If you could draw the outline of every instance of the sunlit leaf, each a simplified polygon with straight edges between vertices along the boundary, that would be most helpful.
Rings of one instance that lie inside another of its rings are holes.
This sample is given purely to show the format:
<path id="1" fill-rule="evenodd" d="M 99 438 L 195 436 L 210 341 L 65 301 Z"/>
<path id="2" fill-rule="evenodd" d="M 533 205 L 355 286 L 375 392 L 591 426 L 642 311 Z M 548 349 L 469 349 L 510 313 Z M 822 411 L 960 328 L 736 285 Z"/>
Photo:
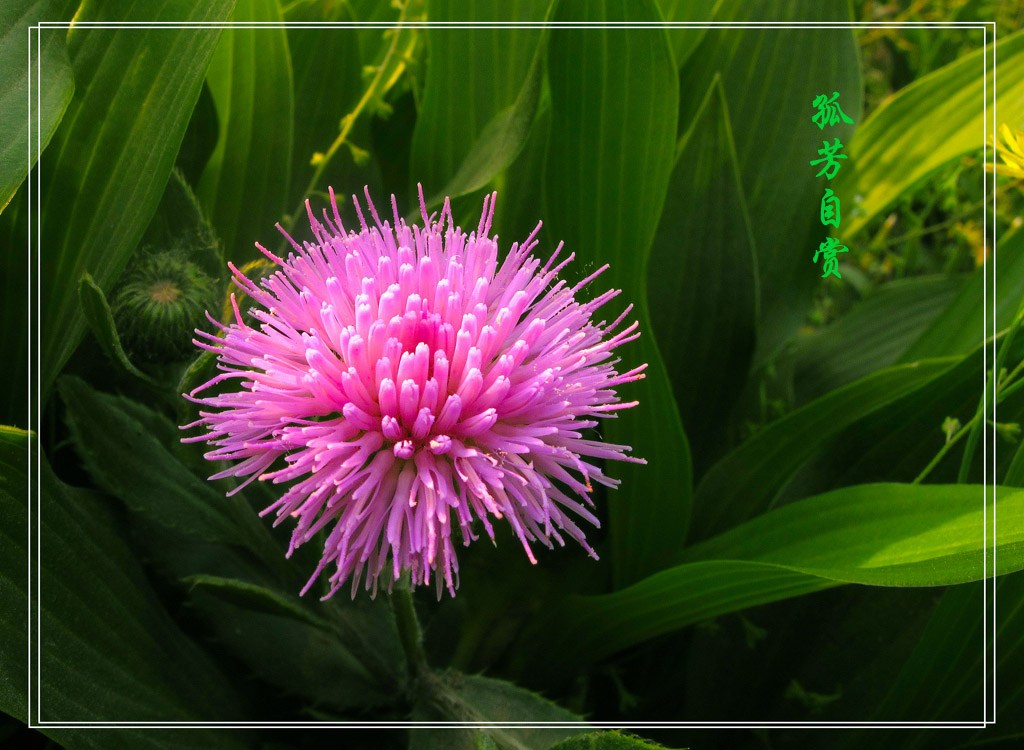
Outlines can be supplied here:
<path id="1" fill-rule="evenodd" d="M 999 491 L 1000 534 L 997 543 L 997 569 L 993 565 L 991 528 L 992 492 L 985 505 L 981 485 L 917 485 L 880 484 L 849 487 L 793 503 L 768 513 L 687 551 L 687 562 L 651 576 L 638 583 L 612 594 L 570 597 L 542 626 L 547 640 L 542 656 L 551 659 L 550 668 L 595 660 L 692 623 L 745 608 L 849 583 L 894 586 L 934 586 L 981 580 L 984 571 L 1005 574 L 1024 568 L 1024 492 Z"/>
<path id="2" fill-rule="evenodd" d="M 994 131 L 994 112 L 998 111 L 999 122 L 1019 123 L 1024 116 L 1024 32 L 1018 32 L 998 40 L 999 87 L 997 100 L 993 101 L 992 45 L 963 56 L 946 66 L 909 84 L 888 99 L 864 122 L 848 145 L 849 167 L 840 171 L 833 186 L 847 210 L 840 228 L 843 237 L 851 237 L 873 217 L 944 164 L 965 154 L 982 152 L 986 138 L 985 123 Z M 981 29 L 963 32 L 981 36 Z M 984 74 L 984 58 L 988 59 L 987 78 Z"/>

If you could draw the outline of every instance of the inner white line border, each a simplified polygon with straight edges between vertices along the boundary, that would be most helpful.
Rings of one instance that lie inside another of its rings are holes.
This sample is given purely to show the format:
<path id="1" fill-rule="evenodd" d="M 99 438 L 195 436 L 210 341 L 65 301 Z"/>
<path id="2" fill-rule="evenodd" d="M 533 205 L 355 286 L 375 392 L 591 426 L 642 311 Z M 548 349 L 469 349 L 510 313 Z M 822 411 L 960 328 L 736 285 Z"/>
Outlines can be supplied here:
<path id="1" fill-rule="evenodd" d="M 35 464 L 33 468 L 33 441 L 29 441 L 28 464 L 28 492 L 31 499 L 35 476 L 37 518 L 41 517 L 39 426 L 41 422 L 41 400 L 33 402 L 32 375 L 35 370 L 37 390 L 40 384 L 40 367 L 31 354 L 38 356 L 41 337 L 41 180 L 38 172 L 41 161 L 41 117 L 35 122 L 35 152 L 32 143 L 33 104 L 32 97 L 33 32 L 38 51 L 42 29 L 90 28 L 95 29 L 210 29 L 311 28 L 348 29 L 441 28 L 630 28 L 843 29 L 958 28 L 983 31 L 983 148 L 991 134 L 995 162 L 999 156 L 996 135 L 997 70 L 996 21 L 832 22 L 606 22 L 567 22 L 551 21 L 504 23 L 411 21 L 400 24 L 368 22 L 137 22 L 41 21 L 28 27 L 28 173 L 27 177 L 28 261 L 28 430 L 36 426 Z M 983 500 L 984 504 L 983 601 L 983 720 L 979 722 L 916 721 L 875 721 L 803 722 L 799 721 L 729 722 L 697 721 L 675 722 L 443 722 L 225 721 L 178 722 L 156 721 L 82 721 L 62 722 L 41 720 L 41 687 L 38 673 L 41 662 L 41 642 L 36 637 L 36 661 L 32 657 L 33 622 L 38 630 L 40 618 L 28 597 L 28 727 L 33 729 L 140 728 L 387 728 L 685 728 L 701 729 L 732 728 L 820 729 L 825 728 L 938 728 L 959 729 L 984 728 L 996 722 L 995 697 L 996 577 L 987 578 L 988 525 L 987 508 L 988 468 L 987 455 L 989 429 L 983 429 Z M 983 279 L 983 310 L 987 310 L 988 272 L 988 237 L 987 192 L 991 178 L 993 221 L 996 213 L 995 173 L 983 172 Z M 992 242 L 992 355 L 995 362 L 996 291 L 995 286 L 997 237 L 993 223 Z M 992 96 L 993 120 L 990 131 L 988 120 L 988 31 L 991 27 L 993 39 Z M 989 317 L 983 314 L 983 408 L 987 407 L 988 334 Z M 28 591 L 32 592 L 33 566 L 33 513 L 28 514 Z M 32 280 L 32 206 L 36 206 L 36 280 L 34 318 Z M 988 585 L 992 585 L 992 653 L 988 648 Z M 41 55 L 36 67 L 36 113 L 41 112 Z M 996 490 L 993 484 L 993 571 L 996 559 Z M 36 565 L 41 568 L 41 533 L 36 527 Z M 993 702 L 990 721 L 988 695 L 990 658 Z M 41 580 L 36 570 L 36 608 L 41 604 Z M 996 463 L 996 441 L 993 433 L 991 464 L 994 479 Z M 36 680 L 36 713 L 33 717 L 33 676 Z M 996 419 L 995 384 L 993 379 L 993 423 Z M 33 166 L 33 152 L 38 155 Z"/>

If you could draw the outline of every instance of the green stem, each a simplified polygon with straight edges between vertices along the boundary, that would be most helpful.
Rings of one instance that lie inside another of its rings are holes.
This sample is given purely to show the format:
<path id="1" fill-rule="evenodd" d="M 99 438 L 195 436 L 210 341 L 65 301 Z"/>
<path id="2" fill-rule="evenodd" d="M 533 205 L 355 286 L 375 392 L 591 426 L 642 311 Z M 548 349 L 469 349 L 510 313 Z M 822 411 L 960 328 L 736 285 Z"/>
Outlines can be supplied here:
<path id="1" fill-rule="evenodd" d="M 407 578 L 403 578 L 395 587 L 390 596 L 390 600 L 401 642 L 406 658 L 410 679 L 414 680 L 428 670 L 426 655 L 423 646 L 422 633 L 415 610 L 412 594 L 410 590 Z"/>
<path id="2" fill-rule="evenodd" d="M 966 482 L 978 441 L 985 422 L 990 418 L 990 414 L 993 404 L 986 397 L 992 388 L 993 380 L 1002 369 L 1013 343 L 1015 337 L 1024 319 L 1024 300 L 1022 300 L 1015 315 L 1012 323 L 996 355 L 996 361 L 986 380 L 985 391 L 978 405 L 970 434 L 962 458 L 957 480 L 959 484 Z"/>
<path id="3" fill-rule="evenodd" d="M 945 455 L 966 435 L 968 434 L 978 417 L 976 415 L 971 420 L 953 435 L 920 474 L 912 481 L 912 484 L 920 484 L 940 462 Z"/>
<path id="4" fill-rule="evenodd" d="M 316 188 L 328 164 L 339 149 L 346 141 L 356 121 L 378 94 L 383 95 L 393 82 L 394 76 L 385 80 L 385 73 L 389 72 L 391 61 L 397 50 L 403 24 L 407 19 L 414 0 L 407 0 L 402 6 L 400 14 L 393 29 L 391 42 L 372 80 L 354 109 L 342 119 L 339 133 L 327 151 L 316 164 L 316 168 L 302 196 L 310 196 Z M 290 233 L 302 211 L 301 205 L 287 217 L 285 229 Z M 383 84 L 384 90 L 379 92 L 379 90 Z"/>

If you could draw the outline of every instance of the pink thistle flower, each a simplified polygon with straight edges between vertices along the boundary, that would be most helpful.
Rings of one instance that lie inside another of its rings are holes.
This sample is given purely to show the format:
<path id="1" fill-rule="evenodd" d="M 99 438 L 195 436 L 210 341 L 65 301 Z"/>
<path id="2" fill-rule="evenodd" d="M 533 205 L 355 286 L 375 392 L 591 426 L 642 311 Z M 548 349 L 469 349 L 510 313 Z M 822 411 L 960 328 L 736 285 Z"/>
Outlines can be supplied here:
<path id="1" fill-rule="evenodd" d="M 235 319 L 216 335 L 196 331 L 209 341 L 195 344 L 218 354 L 221 373 L 185 397 L 211 410 L 186 428 L 203 425 L 208 433 L 185 441 L 206 440 L 216 447 L 205 458 L 238 462 L 210 478 L 246 477 L 231 495 L 255 479 L 293 484 L 264 512 L 297 519 L 287 555 L 329 526 L 322 558 L 302 594 L 332 562 L 329 598 L 350 578 L 354 597 L 363 573 L 374 593 L 382 573 L 390 585 L 409 569 L 414 584 L 427 584 L 433 570 L 439 598 L 444 585 L 453 596 L 459 580 L 452 526 L 458 525 L 464 545 L 475 539 L 475 519 L 494 543 L 493 519 L 507 519 L 534 564 L 531 542 L 564 545 L 563 532 L 597 557 L 570 514 L 600 525 L 589 509 L 594 482 L 616 486 L 595 463 L 600 458 L 642 462 L 625 454 L 631 448 L 586 438 L 582 431 L 638 402 L 621 403 L 614 387 L 641 378 L 646 365 L 618 374 L 612 350 L 638 336 L 636 322 L 613 334 L 632 306 L 609 325 L 591 321 L 595 311 L 619 293 L 612 289 L 585 303 L 575 298 L 607 265 L 572 287 L 557 275 L 574 257 L 556 263 L 561 243 L 545 264 L 531 255 L 540 226 L 499 261 L 497 237 L 489 237 L 496 195 L 486 197 L 478 229 L 468 235 L 454 225 L 447 200 L 438 218 L 428 215 L 420 192 L 423 227 L 405 224 L 392 197 L 394 225 L 381 221 L 365 191 L 374 226 L 368 226 L 355 200 L 361 231 L 344 229 L 332 191 L 333 222 L 324 210 L 322 223 L 305 203 L 316 242 L 299 245 L 285 233 L 295 250 L 285 260 L 256 245 L 280 269 L 257 285 L 229 263 L 236 284 L 258 304 L 247 322 L 232 294 Z M 195 394 L 233 378 L 239 388 L 201 399 Z"/>

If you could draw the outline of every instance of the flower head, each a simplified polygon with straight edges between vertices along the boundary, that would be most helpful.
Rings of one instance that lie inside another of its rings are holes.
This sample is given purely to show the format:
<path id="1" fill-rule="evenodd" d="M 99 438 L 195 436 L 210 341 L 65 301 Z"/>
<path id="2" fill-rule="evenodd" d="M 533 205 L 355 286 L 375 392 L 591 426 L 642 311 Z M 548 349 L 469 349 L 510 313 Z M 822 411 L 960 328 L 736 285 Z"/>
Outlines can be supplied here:
<path id="1" fill-rule="evenodd" d="M 999 131 L 1004 143 L 1001 147 L 1000 155 L 1004 163 L 986 163 L 985 166 L 987 171 L 996 173 L 1015 178 L 1024 178 L 1024 132 L 1011 130 L 1008 124 L 1003 123 Z M 994 146 L 991 137 L 987 140 L 989 147 Z"/>
<path id="2" fill-rule="evenodd" d="M 231 265 L 235 282 L 258 306 L 245 316 L 232 295 L 234 321 L 195 343 L 218 354 L 221 373 L 187 397 L 205 407 L 191 427 L 203 425 L 208 433 L 185 440 L 206 440 L 216 446 L 206 458 L 238 462 L 210 478 L 245 477 L 236 491 L 255 479 L 291 485 L 264 513 L 296 519 L 288 554 L 325 529 L 324 555 L 302 593 L 333 563 L 328 597 L 351 578 L 353 597 L 362 577 L 374 593 L 381 574 L 391 583 L 409 569 L 414 584 L 427 584 L 433 572 L 439 596 L 444 586 L 454 595 L 459 575 L 453 535 L 470 544 L 477 522 L 494 542 L 493 520 L 506 519 L 534 563 L 531 543 L 562 544 L 570 536 L 596 557 L 574 517 L 598 524 L 590 509 L 593 484 L 616 485 L 596 464 L 603 459 L 641 461 L 626 455 L 630 448 L 585 437 L 585 430 L 637 402 L 621 403 L 614 387 L 643 377 L 643 366 L 618 374 L 612 350 L 638 336 L 636 322 L 616 332 L 631 306 L 610 325 L 592 320 L 596 310 L 619 293 L 613 289 L 583 303 L 576 296 L 604 267 L 573 286 L 558 276 L 574 256 L 556 262 L 562 245 L 544 262 L 532 256 L 538 229 L 500 259 L 496 237 L 489 236 L 496 194 L 486 197 L 477 231 L 467 235 L 453 223 L 448 201 L 435 221 L 422 204 L 423 227 L 404 222 L 392 197 L 394 224 L 382 221 L 366 195 L 373 226 L 367 224 L 357 202 L 360 231 L 344 229 L 332 191 L 333 218 L 317 219 L 306 203 L 315 243 L 291 243 L 295 251 L 283 259 L 259 247 L 279 268 L 257 285 Z M 235 389 L 206 397 L 196 394 L 226 381 Z"/>

